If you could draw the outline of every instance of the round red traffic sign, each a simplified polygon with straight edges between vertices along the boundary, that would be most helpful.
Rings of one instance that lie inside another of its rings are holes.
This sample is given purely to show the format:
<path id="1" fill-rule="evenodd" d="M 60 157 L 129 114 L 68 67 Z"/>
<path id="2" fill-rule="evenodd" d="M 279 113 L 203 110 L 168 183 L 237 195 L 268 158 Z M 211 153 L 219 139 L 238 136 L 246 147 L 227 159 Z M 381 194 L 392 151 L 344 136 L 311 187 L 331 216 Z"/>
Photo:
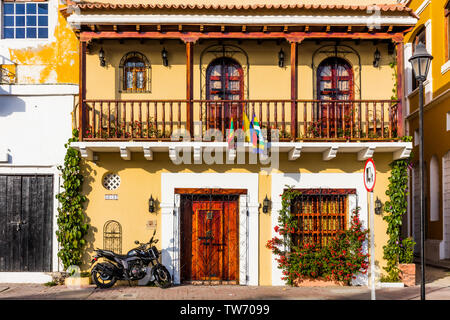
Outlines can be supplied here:
<path id="1" fill-rule="evenodd" d="M 374 162 L 372 158 L 367 159 L 367 160 L 365 164 L 363 176 L 364 180 L 364 184 L 366 189 L 369 193 L 373 191 L 376 179 L 376 171 Z"/>

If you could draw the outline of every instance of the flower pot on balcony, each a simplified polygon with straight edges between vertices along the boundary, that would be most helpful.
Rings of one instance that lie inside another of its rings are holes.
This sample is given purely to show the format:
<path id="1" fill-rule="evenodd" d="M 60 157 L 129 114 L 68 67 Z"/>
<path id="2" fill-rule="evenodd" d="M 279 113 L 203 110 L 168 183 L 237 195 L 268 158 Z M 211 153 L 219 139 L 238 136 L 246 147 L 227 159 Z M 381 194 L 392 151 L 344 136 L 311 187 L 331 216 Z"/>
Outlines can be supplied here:
<path id="1" fill-rule="evenodd" d="M 413 263 L 408 263 L 404 264 L 399 264 L 398 267 L 400 271 L 399 275 L 401 280 L 404 284 L 406 286 L 414 286 L 416 283 L 416 265 Z"/>
<path id="2" fill-rule="evenodd" d="M 340 282 L 331 280 L 327 280 L 322 278 L 299 278 L 295 280 L 294 281 L 294 285 L 298 287 L 320 287 L 339 286 L 343 286 L 347 285 L 343 282 Z"/>

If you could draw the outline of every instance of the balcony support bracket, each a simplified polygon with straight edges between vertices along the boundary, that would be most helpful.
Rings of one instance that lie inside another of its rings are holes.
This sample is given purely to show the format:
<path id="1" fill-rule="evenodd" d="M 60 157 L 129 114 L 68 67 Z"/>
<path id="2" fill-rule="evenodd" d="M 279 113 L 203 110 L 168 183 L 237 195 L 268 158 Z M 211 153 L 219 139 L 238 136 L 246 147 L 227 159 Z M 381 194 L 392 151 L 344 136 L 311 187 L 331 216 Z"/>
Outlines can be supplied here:
<path id="1" fill-rule="evenodd" d="M 357 160 L 360 161 L 364 161 L 372 157 L 375 151 L 376 147 L 374 146 L 370 146 L 358 152 L 357 156 Z"/>
<path id="2" fill-rule="evenodd" d="M 93 151 L 89 149 L 86 147 L 80 147 L 79 150 L 82 158 L 89 161 L 93 161 L 94 159 Z"/>
<path id="3" fill-rule="evenodd" d="M 395 160 L 404 159 L 409 157 L 412 151 L 412 147 L 405 147 L 401 149 L 394 152 L 393 155 L 393 160 Z"/>
<path id="4" fill-rule="evenodd" d="M 335 146 L 333 146 L 327 149 L 327 150 L 323 152 L 322 157 L 324 161 L 328 161 L 334 159 L 336 157 L 339 147 Z"/>
<path id="5" fill-rule="evenodd" d="M 144 157 L 148 160 L 153 160 L 153 152 L 150 147 L 143 147 Z"/>
<path id="6" fill-rule="evenodd" d="M 130 150 L 126 147 L 120 147 L 120 155 L 122 159 L 127 160 L 131 160 L 131 154 Z"/>
<path id="7" fill-rule="evenodd" d="M 288 154 L 288 158 L 290 161 L 294 161 L 300 157 L 301 153 L 302 147 L 295 147 L 291 149 Z"/>

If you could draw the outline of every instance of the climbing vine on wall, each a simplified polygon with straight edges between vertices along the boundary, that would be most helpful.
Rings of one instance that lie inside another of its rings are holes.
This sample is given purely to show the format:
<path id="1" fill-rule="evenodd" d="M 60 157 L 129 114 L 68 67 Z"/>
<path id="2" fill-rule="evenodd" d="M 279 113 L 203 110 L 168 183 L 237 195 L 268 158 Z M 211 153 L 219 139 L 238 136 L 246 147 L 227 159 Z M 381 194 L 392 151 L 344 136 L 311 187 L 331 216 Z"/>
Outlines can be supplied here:
<path id="1" fill-rule="evenodd" d="M 391 100 L 398 100 L 398 96 L 397 92 L 398 88 L 397 67 L 397 62 L 396 57 L 397 56 L 393 55 L 393 59 L 389 64 L 390 67 L 393 71 L 392 78 L 394 82 L 394 86 L 392 90 L 392 93 Z"/>
<path id="2" fill-rule="evenodd" d="M 59 202 L 57 222 L 58 226 L 56 234 L 60 247 L 58 254 L 66 271 L 71 265 L 78 266 L 82 264 L 82 258 L 83 248 L 86 243 L 84 239 L 89 227 L 85 220 L 83 209 L 83 204 L 87 198 L 81 194 L 81 190 L 83 182 L 83 177 L 80 164 L 81 158 L 78 151 L 70 147 L 70 143 L 78 140 L 78 131 L 74 129 L 73 136 L 65 145 L 66 153 L 63 166 L 57 166 L 60 172 L 63 180 L 63 191 L 55 196 Z"/>
<path id="3" fill-rule="evenodd" d="M 384 252 L 384 258 L 387 262 L 387 266 L 384 268 L 387 274 L 382 280 L 387 281 L 396 282 L 400 280 L 399 275 L 400 270 L 398 268 L 399 258 L 405 254 L 404 250 L 412 250 L 413 246 L 406 247 L 402 245 L 401 235 L 402 217 L 407 211 L 408 179 L 408 167 L 410 167 L 411 157 L 410 158 L 397 160 L 391 163 L 391 175 L 389 178 L 389 184 L 385 195 L 389 196 L 389 200 L 385 202 L 384 211 L 389 213 L 382 218 L 388 223 L 388 225 L 386 233 L 389 235 L 389 239 L 387 243 L 383 248 Z M 404 141 L 409 139 L 403 139 Z"/>

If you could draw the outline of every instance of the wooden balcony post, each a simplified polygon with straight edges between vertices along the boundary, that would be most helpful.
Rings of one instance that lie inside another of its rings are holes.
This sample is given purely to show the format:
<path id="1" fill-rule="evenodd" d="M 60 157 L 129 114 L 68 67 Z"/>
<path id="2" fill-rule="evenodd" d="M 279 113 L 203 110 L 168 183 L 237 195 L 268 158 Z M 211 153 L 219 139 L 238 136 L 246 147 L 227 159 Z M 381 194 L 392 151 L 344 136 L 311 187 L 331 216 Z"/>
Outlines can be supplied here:
<path id="1" fill-rule="evenodd" d="M 186 40 L 186 65 L 186 101 L 187 99 L 186 108 L 186 116 L 187 114 L 186 123 L 186 129 L 190 134 L 192 139 L 193 137 L 193 101 L 192 103 L 193 97 L 193 47 L 194 41 L 190 40 Z"/>
<path id="2" fill-rule="evenodd" d="M 404 128 L 403 107 L 405 106 L 404 87 L 404 54 L 403 36 L 394 39 L 396 44 L 397 74 L 397 98 L 399 102 L 397 109 L 397 136 L 400 137 L 404 135 Z"/>
<path id="3" fill-rule="evenodd" d="M 297 42 L 290 42 L 291 48 L 290 58 L 291 72 L 291 134 L 295 142 L 297 135 L 297 119 L 298 121 L 297 112 L 297 104 L 296 100 L 298 99 L 298 71 L 297 67 L 298 61 L 298 54 L 297 50 L 298 50 Z"/>
<path id="4" fill-rule="evenodd" d="M 79 94 L 78 119 L 79 141 L 83 141 L 83 136 L 86 129 L 85 105 L 86 93 L 86 55 L 87 41 L 80 41 L 79 48 Z"/>
<path id="5" fill-rule="evenodd" d="M 297 139 L 298 127 L 298 114 L 297 110 L 298 88 L 298 44 L 301 43 L 302 39 L 287 39 L 290 43 L 291 47 L 290 54 L 291 76 L 291 134 L 294 141 Z"/>

